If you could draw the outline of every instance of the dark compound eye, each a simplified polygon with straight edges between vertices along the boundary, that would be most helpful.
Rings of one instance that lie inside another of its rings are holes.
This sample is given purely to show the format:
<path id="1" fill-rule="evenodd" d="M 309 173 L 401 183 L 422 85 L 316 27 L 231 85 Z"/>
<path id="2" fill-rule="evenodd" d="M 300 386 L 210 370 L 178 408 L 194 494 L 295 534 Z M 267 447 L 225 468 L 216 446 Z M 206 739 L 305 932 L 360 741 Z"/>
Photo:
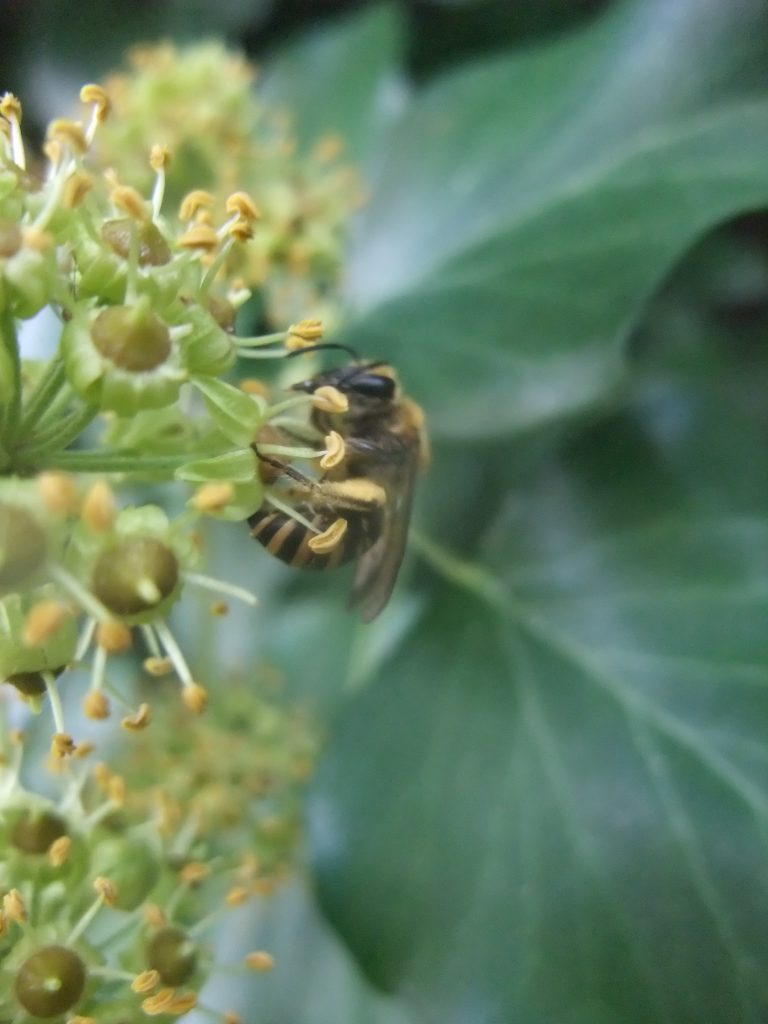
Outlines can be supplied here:
<path id="1" fill-rule="evenodd" d="M 361 374 L 355 376 L 349 383 L 346 389 L 367 397 L 389 399 L 393 397 L 395 392 L 395 381 L 390 377 L 378 374 Z"/>

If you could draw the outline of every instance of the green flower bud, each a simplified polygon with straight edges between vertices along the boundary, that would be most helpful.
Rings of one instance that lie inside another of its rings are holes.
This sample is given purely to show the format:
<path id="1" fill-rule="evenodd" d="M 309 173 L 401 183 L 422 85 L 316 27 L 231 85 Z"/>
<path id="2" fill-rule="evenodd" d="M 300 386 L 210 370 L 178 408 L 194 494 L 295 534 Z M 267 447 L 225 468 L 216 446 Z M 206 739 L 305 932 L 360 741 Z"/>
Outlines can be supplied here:
<path id="1" fill-rule="evenodd" d="M 128 217 L 107 221 L 102 226 L 102 238 L 116 254 L 127 260 L 130 256 L 135 232 L 138 251 L 138 261 L 141 266 L 158 266 L 166 264 L 171 260 L 170 248 L 154 222 L 148 220 L 140 222 Z"/>
<path id="2" fill-rule="evenodd" d="M 189 981 L 196 969 L 198 958 L 198 948 L 192 939 L 180 928 L 169 926 L 162 928 L 151 937 L 147 945 L 147 966 L 159 972 L 163 984 L 176 987 Z"/>
<path id="3" fill-rule="evenodd" d="M 55 251 L 52 247 L 44 251 L 31 248 L 22 248 L 6 261 L 2 270 L 7 286 L 7 292 L 12 313 L 20 319 L 30 319 L 52 300 L 58 281 L 58 274 L 55 259 Z"/>
<path id="4" fill-rule="evenodd" d="M 28 579 L 44 562 L 47 550 L 46 534 L 31 512 L 21 505 L 17 505 L 3 500 L 0 504 L 0 590 L 14 587 Z"/>
<path id="5" fill-rule="evenodd" d="M 179 581 L 179 566 L 174 550 L 154 537 L 126 536 L 101 552 L 95 564 L 92 577 L 92 590 L 96 597 L 111 611 L 117 615 L 128 617 L 139 616 L 149 612 L 154 613 L 174 596 Z"/>
<path id="6" fill-rule="evenodd" d="M 99 841 L 92 852 L 90 872 L 92 877 L 105 876 L 113 882 L 117 891 L 116 908 L 130 912 L 144 902 L 159 879 L 161 871 L 161 862 L 152 847 L 141 839 L 122 836 L 107 836 Z"/>
<path id="7" fill-rule="evenodd" d="M 22 237 L 20 229 L 17 223 L 4 220 L 0 222 L 0 258 L 7 258 L 13 256 L 20 249 L 22 242 Z"/>
<path id="8" fill-rule="evenodd" d="M 84 962 L 74 951 L 62 945 L 51 945 L 42 948 L 33 953 L 23 962 L 16 975 L 14 987 L 15 996 L 22 1008 L 34 1016 L 45 1018 L 55 1017 L 74 1008 L 83 993 L 87 976 Z"/>
<path id="9" fill-rule="evenodd" d="M 170 335 L 167 326 L 151 311 L 143 307 L 116 306 L 104 309 L 97 315 L 91 326 L 91 338 L 96 349 L 117 367 L 136 373 L 154 369 L 166 361 L 171 351 Z"/>

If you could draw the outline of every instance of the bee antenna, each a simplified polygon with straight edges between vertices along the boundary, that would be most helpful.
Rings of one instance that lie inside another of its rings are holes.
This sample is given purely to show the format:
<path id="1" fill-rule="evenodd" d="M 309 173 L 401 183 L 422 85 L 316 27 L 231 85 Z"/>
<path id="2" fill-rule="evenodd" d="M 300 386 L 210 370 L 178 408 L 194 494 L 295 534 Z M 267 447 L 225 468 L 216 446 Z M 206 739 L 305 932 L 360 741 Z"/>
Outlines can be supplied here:
<path id="1" fill-rule="evenodd" d="M 320 343 L 307 346 L 288 352 L 285 358 L 291 358 L 296 356 L 321 350 L 328 350 L 332 349 L 345 351 L 356 360 L 360 360 L 359 354 L 351 347 L 345 344 L 339 343 Z"/>

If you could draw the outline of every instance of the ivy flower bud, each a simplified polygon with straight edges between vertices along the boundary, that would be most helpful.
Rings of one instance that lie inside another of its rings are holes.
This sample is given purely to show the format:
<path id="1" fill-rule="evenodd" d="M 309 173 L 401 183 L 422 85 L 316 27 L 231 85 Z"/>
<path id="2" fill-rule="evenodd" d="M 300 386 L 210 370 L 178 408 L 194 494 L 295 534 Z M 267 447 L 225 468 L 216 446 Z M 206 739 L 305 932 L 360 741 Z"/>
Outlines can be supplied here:
<path id="1" fill-rule="evenodd" d="M 84 962 L 73 950 L 61 945 L 48 945 L 34 952 L 22 963 L 16 975 L 14 986 L 15 997 L 22 1008 L 32 1015 L 45 1018 L 56 1017 L 74 1008 L 84 991 L 87 976 Z"/>
<path id="2" fill-rule="evenodd" d="M 178 346 L 173 341 L 168 325 L 150 309 L 149 299 L 141 298 L 132 306 L 123 305 L 113 306 L 77 315 L 66 325 L 62 337 L 62 346 L 68 378 L 73 387 L 86 401 L 125 416 L 131 416 L 143 409 L 153 409 L 171 405 L 176 399 L 186 375 Z"/>
<path id="3" fill-rule="evenodd" d="M 121 538 L 101 552 L 94 567 L 91 584 L 94 595 L 114 614 L 135 621 L 148 621 L 175 598 L 179 582 L 179 564 L 173 549 L 154 537 L 133 535 Z"/>
<path id="4" fill-rule="evenodd" d="M 7 501 L 0 501 L 0 590 L 12 588 L 26 581 L 42 566 L 47 554 L 47 541 L 45 532 L 32 513 L 25 508 Z"/>
<path id="5" fill-rule="evenodd" d="M 138 262 L 140 266 L 160 266 L 169 263 L 171 259 L 171 251 L 165 239 L 156 224 L 150 220 L 138 221 L 129 217 L 105 221 L 101 230 L 102 238 L 115 254 L 127 260 L 130 256 L 133 244 L 137 247 Z"/>
<path id="6" fill-rule="evenodd" d="M 168 926 L 161 929 L 151 937 L 147 946 L 147 961 L 150 968 L 158 972 L 161 980 L 165 985 L 176 987 L 189 981 L 194 974 L 198 959 L 198 950 L 196 944 L 181 928 Z"/>

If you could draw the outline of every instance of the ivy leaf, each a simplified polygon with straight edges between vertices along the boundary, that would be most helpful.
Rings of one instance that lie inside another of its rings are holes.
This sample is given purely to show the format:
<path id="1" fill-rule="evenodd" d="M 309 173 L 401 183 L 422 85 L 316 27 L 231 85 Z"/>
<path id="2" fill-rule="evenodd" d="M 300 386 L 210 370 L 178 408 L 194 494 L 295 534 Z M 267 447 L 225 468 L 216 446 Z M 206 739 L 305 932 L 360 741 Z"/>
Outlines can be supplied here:
<path id="1" fill-rule="evenodd" d="M 425 401 L 434 432 L 454 437 L 484 437 L 522 430 L 597 403 L 616 388 L 625 371 L 625 340 L 651 294 L 678 259 L 702 233 L 723 219 L 768 202 L 768 97 L 755 87 L 757 72 L 768 61 L 768 7 L 760 0 L 624 0 L 587 27 L 552 43 L 447 75 L 413 102 L 385 142 L 371 184 L 372 201 L 361 216 L 350 256 L 347 292 L 352 317 L 346 336 L 403 368 L 410 390 Z"/>
<path id="2" fill-rule="evenodd" d="M 483 543 L 480 561 L 468 563 L 426 546 L 426 553 L 445 579 L 428 611 L 373 686 L 350 703 L 321 771 L 311 806 L 312 841 L 324 908 L 373 980 L 419 1006 L 426 1021 L 598 1024 L 729 1024 L 767 1019 L 768 895 L 768 450 L 763 430 L 717 380 L 697 385 L 667 374 L 644 385 L 630 411 L 605 422 L 519 480 Z"/>

